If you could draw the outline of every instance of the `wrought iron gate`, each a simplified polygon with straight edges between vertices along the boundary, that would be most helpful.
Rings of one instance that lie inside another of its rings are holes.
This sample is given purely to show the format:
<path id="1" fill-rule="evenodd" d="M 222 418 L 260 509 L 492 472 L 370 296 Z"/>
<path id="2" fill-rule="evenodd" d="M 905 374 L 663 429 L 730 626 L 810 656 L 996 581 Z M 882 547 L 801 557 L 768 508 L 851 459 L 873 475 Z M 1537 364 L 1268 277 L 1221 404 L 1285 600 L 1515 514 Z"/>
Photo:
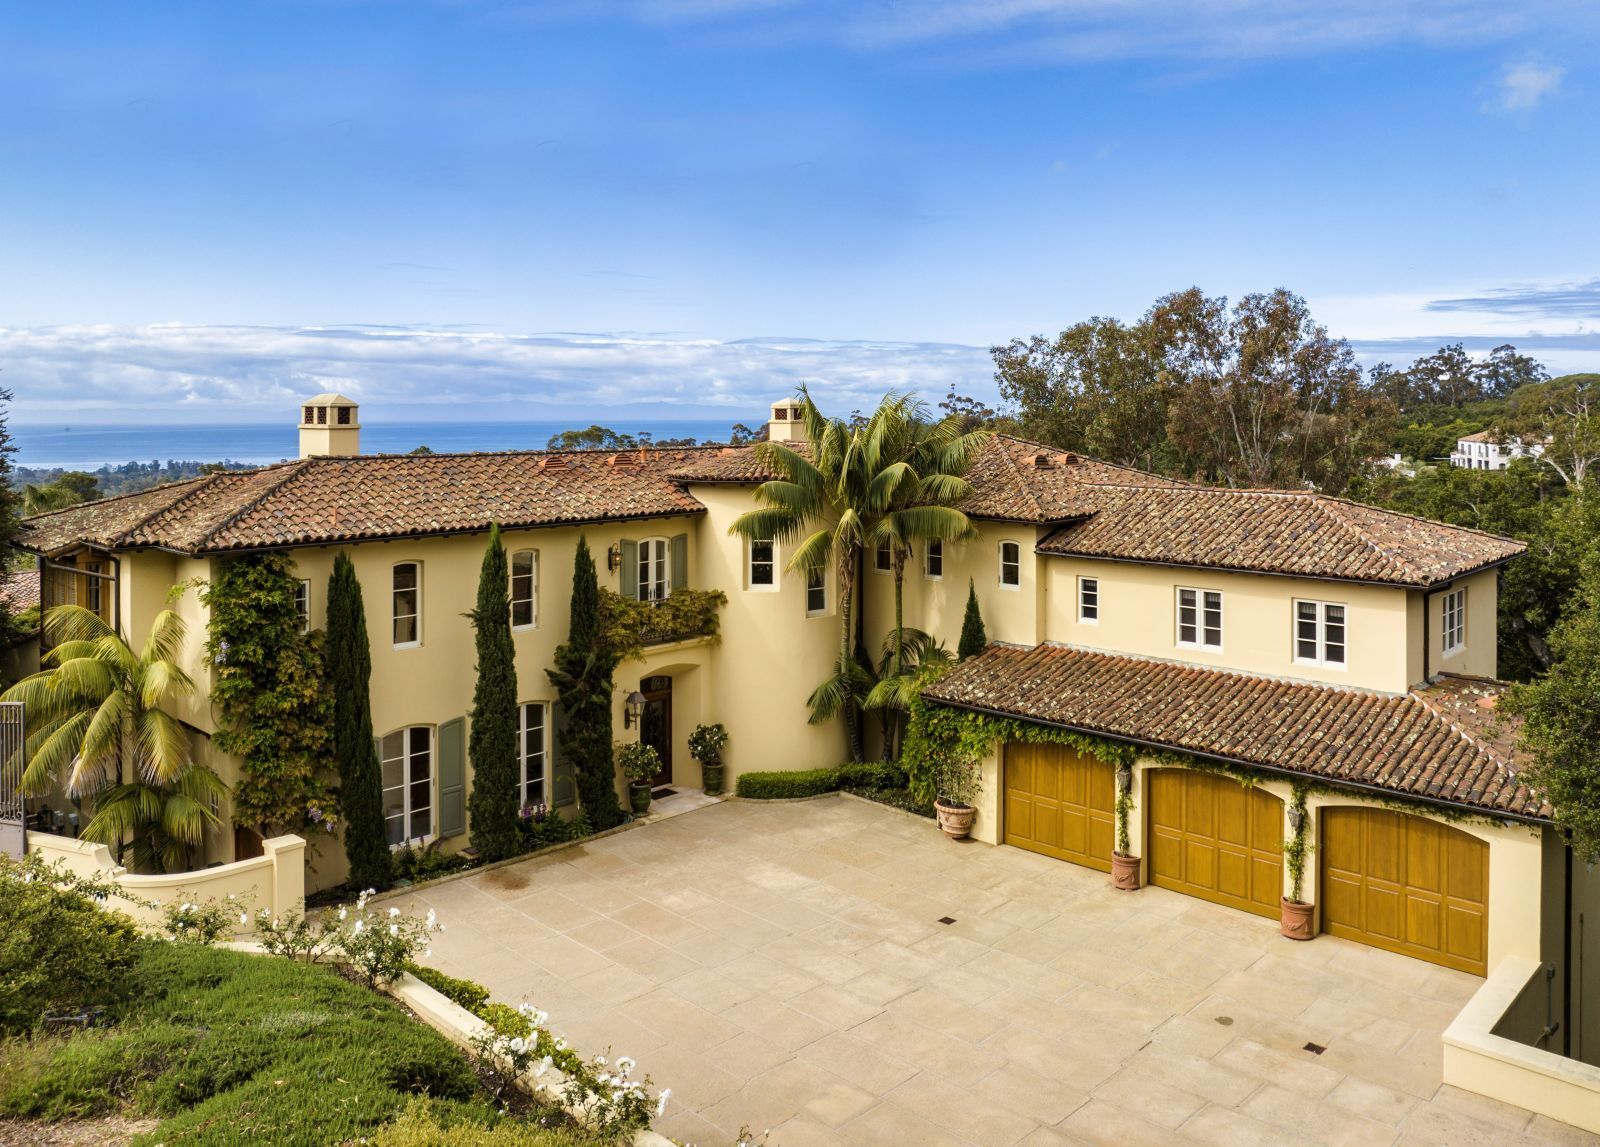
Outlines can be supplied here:
<path id="1" fill-rule="evenodd" d="M 20 859 L 26 852 L 25 800 L 19 790 L 24 764 L 25 726 L 24 707 L 21 702 L 0 702 L 0 854 Z"/>

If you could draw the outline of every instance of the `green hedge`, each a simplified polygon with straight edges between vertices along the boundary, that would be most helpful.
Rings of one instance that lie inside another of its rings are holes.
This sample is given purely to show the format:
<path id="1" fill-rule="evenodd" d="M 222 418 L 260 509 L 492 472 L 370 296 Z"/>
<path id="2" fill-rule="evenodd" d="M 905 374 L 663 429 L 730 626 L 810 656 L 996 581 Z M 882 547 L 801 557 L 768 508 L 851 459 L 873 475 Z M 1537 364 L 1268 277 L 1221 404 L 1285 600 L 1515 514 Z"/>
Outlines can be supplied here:
<path id="1" fill-rule="evenodd" d="M 412 962 L 407 965 L 407 971 L 458 1005 L 477 1015 L 488 1002 L 490 994 L 487 988 L 473 981 L 450 976 L 433 968 Z"/>
<path id="2" fill-rule="evenodd" d="M 907 773 L 896 765 L 885 763 L 862 763 L 810 770 L 743 773 L 736 781 L 736 796 L 749 799 L 789 799 L 814 796 L 845 789 L 865 788 L 880 789 L 895 789 L 907 787 Z"/>

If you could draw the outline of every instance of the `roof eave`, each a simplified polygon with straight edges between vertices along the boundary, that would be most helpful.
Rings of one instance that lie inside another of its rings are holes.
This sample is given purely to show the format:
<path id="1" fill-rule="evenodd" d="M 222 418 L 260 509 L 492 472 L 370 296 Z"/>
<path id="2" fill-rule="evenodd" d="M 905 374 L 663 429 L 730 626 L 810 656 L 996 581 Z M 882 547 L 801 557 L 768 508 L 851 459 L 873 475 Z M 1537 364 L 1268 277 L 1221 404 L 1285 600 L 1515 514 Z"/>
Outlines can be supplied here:
<path id="1" fill-rule="evenodd" d="M 1267 765 L 1228 756 L 1106 731 L 1095 727 L 1051 720 L 992 707 L 942 698 L 930 693 L 928 699 L 943 706 L 1099 737 L 1145 748 L 1183 754 L 1260 772 L 1295 779 L 1309 779 L 1332 786 L 1379 795 L 1386 799 L 1410 801 L 1494 819 L 1507 819 L 1542 827 L 1551 823 L 1549 818 L 1432 797 L 1314 773 Z"/>
<path id="2" fill-rule="evenodd" d="M 1169 568 L 1210 570 L 1273 577 L 1377 586 L 1386 588 L 1436 591 L 1464 578 L 1496 568 L 1523 555 L 1527 549 L 1429 581 L 1389 580 L 1261 569 L 1239 566 L 1107 555 L 1063 552 L 1043 548 L 1042 544 L 1033 548 L 1036 554 L 1049 558 L 1070 558 L 1089 561 L 1102 561 Z"/>

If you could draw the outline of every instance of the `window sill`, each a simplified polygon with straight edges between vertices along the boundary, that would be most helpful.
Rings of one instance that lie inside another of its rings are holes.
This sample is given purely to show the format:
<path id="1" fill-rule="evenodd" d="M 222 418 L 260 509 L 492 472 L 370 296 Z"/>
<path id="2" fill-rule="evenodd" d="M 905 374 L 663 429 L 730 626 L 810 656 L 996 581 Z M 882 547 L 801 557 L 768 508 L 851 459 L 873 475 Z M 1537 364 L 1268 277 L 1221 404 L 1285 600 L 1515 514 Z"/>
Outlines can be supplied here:
<path id="1" fill-rule="evenodd" d="M 1180 641 L 1176 641 L 1176 648 L 1214 653 L 1219 653 L 1223 652 L 1223 645 L 1209 645 Z"/>
<path id="2" fill-rule="evenodd" d="M 420 837 L 411 837 L 399 844 L 388 845 L 392 854 L 406 848 L 425 848 L 440 839 L 437 833 L 430 833 Z"/>
<path id="3" fill-rule="evenodd" d="M 1337 662 L 1296 657 L 1292 659 L 1292 664 L 1302 667 L 1332 670 L 1343 672 L 1347 670 L 1347 663 Z"/>
<path id="4" fill-rule="evenodd" d="M 537 622 L 510 626 L 513 633 L 536 631 L 539 627 Z"/>
<path id="5" fill-rule="evenodd" d="M 1087 618 L 1079 617 L 1077 623 L 1084 626 L 1097 627 L 1099 623 L 1097 618 Z"/>
<path id="6" fill-rule="evenodd" d="M 395 643 L 390 647 L 395 650 L 405 650 L 419 648 L 422 646 L 421 640 L 417 641 L 402 643 Z"/>
<path id="7" fill-rule="evenodd" d="M 1008 584 L 1004 582 L 1000 582 L 997 587 L 1003 591 L 1014 592 L 1020 592 L 1021 587 L 1020 584 Z"/>

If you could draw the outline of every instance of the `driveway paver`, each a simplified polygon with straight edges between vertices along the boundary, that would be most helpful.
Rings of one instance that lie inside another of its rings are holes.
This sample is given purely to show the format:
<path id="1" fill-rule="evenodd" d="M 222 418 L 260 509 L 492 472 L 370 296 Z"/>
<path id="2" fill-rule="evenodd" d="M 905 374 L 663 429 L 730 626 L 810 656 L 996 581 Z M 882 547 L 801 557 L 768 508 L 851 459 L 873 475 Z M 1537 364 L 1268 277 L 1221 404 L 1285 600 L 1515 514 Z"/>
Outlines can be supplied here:
<path id="1" fill-rule="evenodd" d="M 681 1141 L 723 1147 L 743 1128 L 769 1132 L 773 1147 L 837 1144 L 1306 1143 L 1335 1144 L 1600 1142 L 1530 1113 L 1441 1085 L 1441 1031 L 1481 983 L 1477 978 L 1326 936 L 1303 944 L 1281 939 L 1273 922 L 1156 888 L 1117 894 L 1104 874 L 1015 849 L 944 840 L 931 823 L 845 796 L 798 803 L 723 802 L 554 854 L 419 891 L 397 902 L 435 908 L 447 925 L 429 962 L 484 984 L 502 1001 L 532 1000 L 579 1049 L 633 1055 L 674 1098 L 658 1130 Z"/>

